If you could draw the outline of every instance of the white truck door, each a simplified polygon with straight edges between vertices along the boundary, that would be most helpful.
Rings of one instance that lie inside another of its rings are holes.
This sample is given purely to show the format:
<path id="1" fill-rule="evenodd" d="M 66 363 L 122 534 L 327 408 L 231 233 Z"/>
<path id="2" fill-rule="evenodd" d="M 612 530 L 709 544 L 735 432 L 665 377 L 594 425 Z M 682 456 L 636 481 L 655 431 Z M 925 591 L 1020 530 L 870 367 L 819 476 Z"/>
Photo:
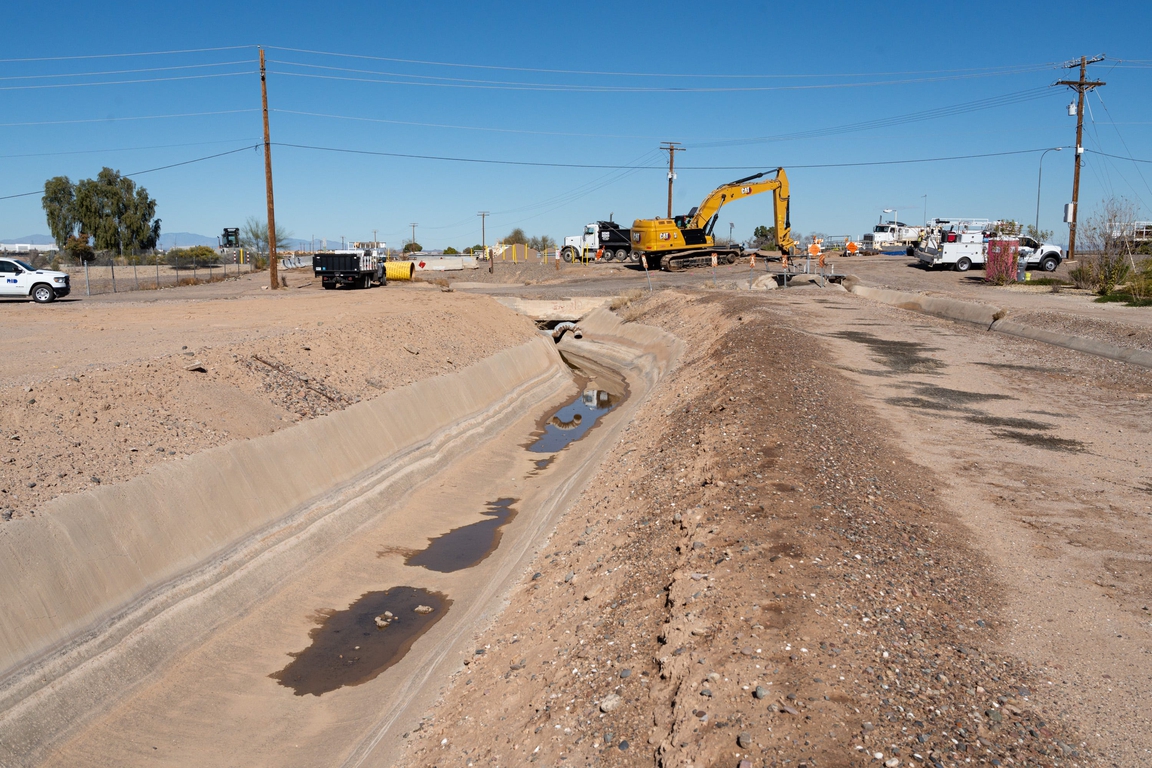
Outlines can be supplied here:
<path id="1" fill-rule="evenodd" d="M 7 260 L 0 260 L 0 296 L 19 296 L 28 294 L 25 287 L 22 291 L 21 279 L 23 271 L 18 265 L 11 261 Z"/>

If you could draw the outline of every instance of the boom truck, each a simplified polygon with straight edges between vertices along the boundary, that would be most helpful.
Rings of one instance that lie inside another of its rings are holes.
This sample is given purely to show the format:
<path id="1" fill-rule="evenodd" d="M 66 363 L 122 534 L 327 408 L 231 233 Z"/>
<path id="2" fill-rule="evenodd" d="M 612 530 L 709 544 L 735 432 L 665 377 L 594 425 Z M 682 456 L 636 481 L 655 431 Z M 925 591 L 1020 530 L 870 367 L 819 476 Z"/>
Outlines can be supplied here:
<path id="1" fill-rule="evenodd" d="M 779 249 L 789 255 L 796 244 L 790 233 L 790 196 L 787 176 L 783 168 L 776 168 L 775 178 L 763 179 L 771 172 L 764 172 L 722 185 L 711 192 L 700 205 L 690 210 L 688 214 L 671 218 L 637 219 L 631 229 L 633 258 L 647 257 L 648 267 L 674 271 L 693 266 L 710 266 L 713 254 L 721 261 L 731 264 L 742 254 L 741 246 L 716 246 L 712 234 L 722 206 L 729 202 L 766 192 L 772 192 L 775 224 Z"/>

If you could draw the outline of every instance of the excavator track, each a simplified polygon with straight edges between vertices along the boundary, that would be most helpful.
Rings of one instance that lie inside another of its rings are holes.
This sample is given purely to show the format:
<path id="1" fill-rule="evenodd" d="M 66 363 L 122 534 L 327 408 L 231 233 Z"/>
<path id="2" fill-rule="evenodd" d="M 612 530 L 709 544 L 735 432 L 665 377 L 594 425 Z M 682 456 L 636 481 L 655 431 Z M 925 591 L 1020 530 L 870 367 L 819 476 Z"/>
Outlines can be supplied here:
<path id="1" fill-rule="evenodd" d="M 712 255 L 716 255 L 719 264 L 732 264 L 742 255 L 741 251 L 736 250 L 708 248 L 705 252 L 698 249 L 663 255 L 661 263 L 661 269 L 671 272 L 676 272 L 695 267 L 710 267 L 712 263 Z"/>

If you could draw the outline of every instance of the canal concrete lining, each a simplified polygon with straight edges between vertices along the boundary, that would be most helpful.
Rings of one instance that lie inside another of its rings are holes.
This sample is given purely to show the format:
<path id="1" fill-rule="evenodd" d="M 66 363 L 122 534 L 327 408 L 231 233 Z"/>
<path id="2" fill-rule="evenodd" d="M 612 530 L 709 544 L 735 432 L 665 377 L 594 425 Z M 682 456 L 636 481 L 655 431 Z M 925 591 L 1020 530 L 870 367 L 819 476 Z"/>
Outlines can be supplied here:
<path id="1" fill-rule="evenodd" d="M 21 598 L 0 607 L 0 642 L 7 674 L 0 686 L 0 764 L 130 765 L 156 758 L 154 752 L 130 753 L 142 743 L 180 744 L 208 764 L 213 754 L 246 749 L 253 735 L 251 718 L 268 718 L 260 743 L 286 749 L 311 734 L 313 750 L 278 752 L 276 764 L 388 764 L 390 747 L 430 703 L 477 628 L 490 619 L 561 515 L 578 496 L 638 406 L 678 358 L 681 343 L 664 332 L 631 324 L 602 309 L 586 317 L 591 333 L 572 351 L 626 372 L 633 396 L 586 439 L 564 450 L 542 482 L 509 459 L 532 466 L 521 445 L 535 413 L 572 390 L 572 379 L 550 339 L 540 338 L 449 376 L 417 383 L 321 420 L 175 462 L 130 483 L 60 500 L 32 525 L 0 540 L 0 586 Z M 268 679 L 307 633 L 298 606 L 346 606 L 362 587 L 409 583 L 416 571 L 421 584 L 451 594 L 455 607 L 415 648 L 378 681 L 304 702 Z M 458 574 L 437 574 L 378 559 L 368 538 L 410 547 L 465 520 L 463 504 L 498 476 L 518 479 L 524 510 L 509 526 L 498 551 L 480 566 Z M 241 701 L 247 723 L 233 722 L 223 713 Z M 502 450 L 502 475 L 487 465 Z M 235 656 L 238 643 L 252 643 Z"/>
<path id="2" fill-rule="evenodd" d="M 0 764 L 21 763 L 107 701 L 152 674 L 157 667 L 278 583 L 286 567 L 298 567 L 363 522 L 345 511 L 347 501 L 371 488 L 399 495 L 434 472 L 437 465 L 476 445 L 521 409 L 559 392 L 572 381 L 551 340 L 540 338 L 492 356 L 464 370 L 415 383 L 334 414 L 255 439 L 237 442 L 166 464 L 128 482 L 53 500 L 36 517 L 7 524 L 0 540 L 0 680 Z"/>

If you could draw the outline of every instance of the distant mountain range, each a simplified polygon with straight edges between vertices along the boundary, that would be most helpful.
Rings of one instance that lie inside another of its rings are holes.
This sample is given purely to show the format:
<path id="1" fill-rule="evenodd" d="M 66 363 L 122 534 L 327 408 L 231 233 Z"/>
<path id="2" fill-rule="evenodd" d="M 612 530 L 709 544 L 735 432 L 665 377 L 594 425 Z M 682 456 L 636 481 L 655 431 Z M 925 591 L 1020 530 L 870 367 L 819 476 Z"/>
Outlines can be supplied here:
<path id="1" fill-rule="evenodd" d="M 163 233 L 160 238 L 159 245 L 162 250 L 169 250 L 175 247 L 209 246 L 215 248 L 218 243 L 217 237 L 185 232 Z M 16 244 L 49 245 L 53 244 L 54 240 L 50 235 L 38 234 L 31 234 L 23 237 L 0 239 L 0 244 Z M 305 250 L 311 247 L 313 241 L 296 238 L 290 238 L 284 243 L 278 244 L 278 248 L 282 250 Z M 326 243 L 328 248 L 340 248 L 340 238 L 329 238 Z M 315 241 L 317 249 L 322 247 L 322 238 Z"/>
<path id="2" fill-rule="evenodd" d="M 0 239 L 0 244 L 22 244 L 45 245 L 49 245 L 55 242 L 53 238 L 49 235 L 34 234 L 16 238 L 4 239 Z"/>

